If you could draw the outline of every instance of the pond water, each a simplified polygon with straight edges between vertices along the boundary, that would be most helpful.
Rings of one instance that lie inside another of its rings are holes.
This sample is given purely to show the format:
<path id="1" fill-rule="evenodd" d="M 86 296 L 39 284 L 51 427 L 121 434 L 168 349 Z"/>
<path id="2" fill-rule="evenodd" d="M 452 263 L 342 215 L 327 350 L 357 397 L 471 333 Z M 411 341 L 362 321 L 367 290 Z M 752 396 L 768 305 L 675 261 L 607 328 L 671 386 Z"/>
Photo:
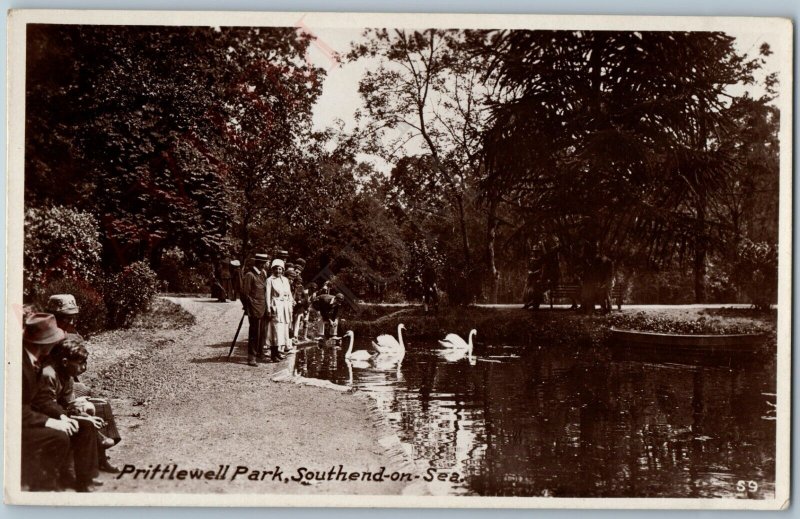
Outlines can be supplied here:
<path id="1" fill-rule="evenodd" d="M 765 498 L 774 496 L 775 403 L 774 364 L 762 361 L 736 364 L 718 360 L 681 364 L 671 360 L 612 356 L 607 348 L 577 345 L 569 349 L 545 346 L 479 345 L 476 349 L 477 361 L 473 366 L 464 358 L 442 357 L 435 342 L 411 342 L 401 365 L 390 362 L 346 362 L 344 356 L 348 339 L 341 347 L 315 346 L 297 353 L 294 370 L 301 376 L 324 379 L 370 393 L 420 466 L 459 474 L 456 482 L 446 482 L 450 494 L 521 496 L 594 497 L 716 497 Z M 369 349 L 369 340 L 356 338 L 355 349 Z"/>

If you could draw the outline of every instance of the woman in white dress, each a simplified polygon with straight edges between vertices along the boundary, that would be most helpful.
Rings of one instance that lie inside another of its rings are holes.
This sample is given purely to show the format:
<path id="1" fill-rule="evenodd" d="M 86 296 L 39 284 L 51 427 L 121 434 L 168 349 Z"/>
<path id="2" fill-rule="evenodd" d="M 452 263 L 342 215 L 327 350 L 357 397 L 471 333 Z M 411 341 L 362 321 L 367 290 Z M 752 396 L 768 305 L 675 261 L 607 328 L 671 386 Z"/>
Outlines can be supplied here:
<path id="1" fill-rule="evenodd" d="M 287 352 L 293 351 L 290 335 L 290 328 L 292 321 L 293 298 L 291 285 L 288 279 L 283 275 L 284 263 L 281 259 L 274 259 L 271 264 L 271 275 L 266 281 L 266 304 L 269 314 L 269 320 L 267 334 L 272 355 L 280 351 Z"/>

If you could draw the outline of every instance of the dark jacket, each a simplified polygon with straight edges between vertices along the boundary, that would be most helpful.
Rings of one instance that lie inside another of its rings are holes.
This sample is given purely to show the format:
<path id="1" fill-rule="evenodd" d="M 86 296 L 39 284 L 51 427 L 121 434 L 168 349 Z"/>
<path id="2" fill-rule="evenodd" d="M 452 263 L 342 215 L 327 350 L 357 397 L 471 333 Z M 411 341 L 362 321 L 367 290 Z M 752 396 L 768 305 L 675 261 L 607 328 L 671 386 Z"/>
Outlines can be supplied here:
<path id="1" fill-rule="evenodd" d="M 22 397 L 22 428 L 35 427 L 43 427 L 49 416 L 42 412 L 33 408 L 32 403 L 39 387 L 39 376 L 30 359 L 28 353 L 23 349 L 22 356 L 23 354 L 22 364 L 23 374 Z"/>
<path id="2" fill-rule="evenodd" d="M 241 299 L 245 309 L 250 316 L 257 318 L 263 318 L 266 313 L 266 287 L 264 277 L 264 272 L 257 274 L 253 268 L 243 275 Z"/>
<path id="3" fill-rule="evenodd" d="M 38 410 L 56 419 L 62 415 L 72 415 L 79 414 L 74 406 L 75 397 L 74 392 L 74 385 L 73 381 L 70 377 L 57 373 L 52 365 L 45 365 L 38 379 L 39 388 L 32 402 L 33 408 Z"/>

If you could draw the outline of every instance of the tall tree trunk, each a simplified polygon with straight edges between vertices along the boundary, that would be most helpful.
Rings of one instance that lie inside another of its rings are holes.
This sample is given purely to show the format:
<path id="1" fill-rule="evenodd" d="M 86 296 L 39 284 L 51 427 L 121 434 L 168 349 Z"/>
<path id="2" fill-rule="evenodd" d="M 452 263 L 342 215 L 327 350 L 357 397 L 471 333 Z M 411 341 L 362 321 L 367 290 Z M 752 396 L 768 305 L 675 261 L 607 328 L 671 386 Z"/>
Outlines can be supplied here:
<path id="1" fill-rule="evenodd" d="M 706 261 L 708 244 L 707 244 L 705 215 L 706 209 L 704 196 L 700 196 L 698 201 L 697 212 L 697 218 L 695 226 L 695 242 L 693 267 L 695 299 L 695 303 L 706 303 L 706 288 L 705 277 L 707 273 Z"/>
<path id="2" fill-rule="evenodd" d="M 242 222 L 241 240 L 240 257 L 241 260 L 244 267 L 247 257 L 247 253 L 249 249 L 249 223 L 251 219 L 250 211 L 246 210 Z"/>
<path id="3" fill-rule="evenodd" d="M 491 303 L 497 304 L 498 300 L 499 280 L 499 271 L 497 270 L 496 261 L 495 247 L 498 225 L 499 227 L 499 219 L 496 218 L 497 204 L 495 200 L 491 200 L 489 205 L 487 227 L 488 225 L 487 254 L 491 280 Z"/>

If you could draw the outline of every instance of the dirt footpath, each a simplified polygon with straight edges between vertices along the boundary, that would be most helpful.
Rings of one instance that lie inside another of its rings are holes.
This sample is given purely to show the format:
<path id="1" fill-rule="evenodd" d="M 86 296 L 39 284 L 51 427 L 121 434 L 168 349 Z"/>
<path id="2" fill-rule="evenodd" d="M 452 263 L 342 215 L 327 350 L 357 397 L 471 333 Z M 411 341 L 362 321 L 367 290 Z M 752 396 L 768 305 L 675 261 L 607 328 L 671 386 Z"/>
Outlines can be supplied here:
<path id="1" fill-rule="evenodd" d="M 218 303 L 203 298 L 170 298 L 197 318 L 194 325 L 180 329 L 133 329 L 100 335 L 89 342 L 92 366 L 84 379 L 101 393 L 112 398 L 123 441 L 109 452 L 113 463 L 129 472 L 119 477 L 103 473 L 101 492 L 123 492 L 397 494 L 409 485 L 407 481 L 390 481 L 390 474 L 414 471 L 399 452 L 389 445 L 391 433 L 364 395 L 270 379 L 292 372 L 292 356 L 280 363 L 250 367 L 246 365 L 247 319 L 230 362 L 226 357 L 242 311 L 240 303 Z M 382 481 L 363 481 L 366 471 L 374 479 L 384 466 Z"/>

